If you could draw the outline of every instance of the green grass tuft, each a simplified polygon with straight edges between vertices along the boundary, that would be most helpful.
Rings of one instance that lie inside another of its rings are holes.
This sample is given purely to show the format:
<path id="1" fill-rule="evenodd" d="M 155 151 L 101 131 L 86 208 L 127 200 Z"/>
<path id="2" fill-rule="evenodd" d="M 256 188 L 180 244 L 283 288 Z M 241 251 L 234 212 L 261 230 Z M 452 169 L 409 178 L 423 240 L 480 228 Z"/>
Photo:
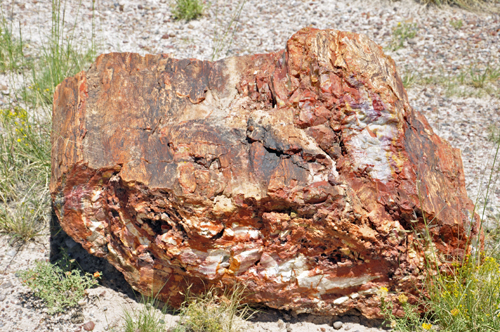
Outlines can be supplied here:
<path id="1" fill-rule="evenodd" d="M 447 262 L 436 250 L 434 246 L 429 245 L 433 240 L 429 227 L 432 220 L 428 223 L 424 216 L 424 227 L 423 232 L 415 231 L 415 235 L 423 237 L 421 243 L 425 245 L 425 290 L 418 290 L 421 295 L 419 301 L 409 304 L 407 294 L 390 294 L 397 298 L 403 310 L 403 317 L 396 316 L 393 303 L 389 301 L 385 301 L 385 297 L 389 295 L 387 289 L 381 289 L 379 295 L 382 299 L 381 311 L 386 316 L 386 323 L 397 331 L 407 332 L 416 331 L 437 330 L 451 332 L 469 331 L 473 332 L 500 331 L 500 246 L 498 242 L 498 230 L 492 233 L 492 238 L 485 240 L 486 251 L 482 251 L 478 243 L 472 242 L 472 252 L 456 262 Z M 486 191 L 486 202 L 494 174 L 498 174 L 496 166 L 500 149 L 500 138 L 496 146 L 495 153 Z M 423 315 L 418 314 L 420 309 L 427 313 Z M 485 204 L 481 217 L 484 221 Z"/>
<path id="2" fill-rule="evenodd" d="M 67 77 L 73 76 L 77 73 L 83 70 L 92 62 L 96 55 L 96 53 L 93 37 L 89 46 L 84 48 L 78 47 L 78 42 L 73 34 L 74 30 L 64 34 L 65 19 L 65 7 L 60 0 L 52 0 L 52 22 L 51 35 L 48 37 L 49 43 L 41 48 L 39 61 L 30 66 L 30 77 L 25 81 L 31 81 L 31 84 L 24 86 L 21 92 L 21 96 L 24 101 L 35 106 L 41 105 L 48 106 L 52 104 L 53 95 L 56 87 L 61 82 Z M 78 26 L 75 21 L 74 27 Z"/>
<path id="3" fill-rule="evenodd" d="M 39 120 L 29 115 L 27 111 L 18 107 L 8 109 L 0 109 L 0 232 L 9 234 L 23 241 L 29 240 L 38 235 L 47 223 L 50 209 L 48 186 L 50 175 L 50 121 Z"/>
<path id="4" fill-rule="evenodd" d="M 500 67 L 496 65 L 479 66 L 478 64 L 473 64 L 465 68 L 460 69 L 456 74 L 434 73 L 428 75 L 416 76 L 409 69 L 404 70 L 401 76 L 405 89 L 417 85 L 427 86 L 428 85 L 436 85 L 444 87 L 447 96 L 476 97 L 481 97 L 486 95 L 497 96 L 500 92 Z"/>
<path id="5" fill-rule="evenodd" d="M 4 20 L 0 18 L 0 70 L 4 70 L 11 76 L 12 86 L 21 86 L 11 94 L 12 99 L 22 103 L 23 107 L 11 106 L 0 109 L 0 233 L 5 233 L 24 241 L 32 239 L 41 233 L 48 224 L 50 216 L 50 202 L 49 189 L 51 154 L 51 109 L 53 94 L 57 85 L 65 78 L 74 75 L 86 67 L 95 58 L 95 49 L 93 39 L 90 46 L 83 48 L 76 47 L 77 42 L 74 37 L 63 33 L 65 23 L 64 18 L 65 9 L 60 0 L 52 0 L 52 29 L 46 45 L 42 47 L 39 57 L 32 61 L 25 60 L 22 51 L 22 41 L 13 38 Z M 28 83 L 18 85 L 19 81 Z"/>
<path id="6" fill-rule="evenodd" d="M 197 18 L 202 15 L 204 7 L 200 0 L 175 0 L 175 4 L 172 13 L 176 19 L 189 21 Z"/>
<path id="7" fill-rule="evenodd" d="M 209 289 L 205 294 L 198 296 L 188 296 L 180 312 L 181 319 L 178 325 L 174 328 L 173 332 L 217 332 L 221 331 L 228 332 L 234 332 L 245 331 L 246 327 L 245 320 L 249 318 L 252 314 L 251 309 L 246 305 L 242 304 L 245 289 L 241 286 L 236 286 L 231 291 L 227 291 L 221 294 L 214 288 Z"/>
<path id="8" fill-rule="evenodd" d="M 11 27 L 8 27 L 4 19 L 0 18 L 1 23 L 0 24 L 0 73 L 4 73 L 8 71 L 18 70 L 22 66 L 23 58 L 23 44 L 21 38 L 18 40 L 14 39 L 12 35 L 12 31 Z"/>
<path id="9" fill-rule="evenodd" d="M 495 12 L 499 10 L 492 5 L 500 4 L 500 0 L 420 0 L 421 3 L 428 5 L 434 5 L 439 7 L 444 6 L 454 6 L 469 10 L 491 11 Z"/>
<path id="10" fill-rule="evenodd" d="M 390 50 L 395 51 L 404 47 L 404 42 L 415 37 L 417 34 L 418 28 L 416 23 L 412 23 L 404 22 L 403 23 L 399 22 L 397 26 L 393 29 L 393 33 L 392 40 L 390 46 Z"/>
<path id="11" fill-rule="evenodd" d="M 155 298 L 143 298 L 142 301 L 143 305 L 142 309 L 133 311 L 125 310 L 123 318 L 124 322 L 124 332 L 165 332 L 165 323 L 164 318 L 165 314 L 164 310 L 160 311 L 158 308 L 160 304 Z"/>
<path id="12" fill-rule="evenodd" d="M 451 21 L 450 19 L 450 24 L 454 29 L 459 30 L 463 25 L 463 21 L 461 19 L 459 20 L 452 19 Z"/>

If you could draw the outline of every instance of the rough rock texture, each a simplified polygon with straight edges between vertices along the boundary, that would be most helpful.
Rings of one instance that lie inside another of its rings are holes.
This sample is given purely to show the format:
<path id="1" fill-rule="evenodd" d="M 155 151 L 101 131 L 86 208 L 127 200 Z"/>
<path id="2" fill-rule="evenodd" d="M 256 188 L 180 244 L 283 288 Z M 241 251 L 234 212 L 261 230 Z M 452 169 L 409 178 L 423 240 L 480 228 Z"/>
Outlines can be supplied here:
<path id="1" fill-rule="evenodd" d="M 177 305 L 183 300 L 181 293 L 190 283 L 195 293 L 211 285 L 230 286 L 239 282 L 248 288 L 248 301 L 282 309 L 323 314 L 360 313 L 367 317 L 380 317 L 377 289 L 384 286 L 396 292 L 416 293 L 414 287 L 421 282 L 424 259 L 435 249 L 442 261 L 460 257 L 470 249 L 468 243 L 477 238 L 478 216 L 472 216 L 473 205 L 466 195 L 460 152 L 434 134 L 424 117 L 411 108 L 392 59 L 384 55 L 381 48 L 360 34 L 305 28 L 290 38 L 285 51 L 208 62 L 191 59 L 177 60 L 165 55 L 140 56 L 132 53 L 102 54 L 90 69 L 60 83 L 54 96 L 51 187 L 54 209 L 64 230 L 94 255 L 106 257 L 135 289 L 147 295 L 158 292 L 161 298 Z M 425 243 L 424 224 L 428 222 L 433 244 Z"/>

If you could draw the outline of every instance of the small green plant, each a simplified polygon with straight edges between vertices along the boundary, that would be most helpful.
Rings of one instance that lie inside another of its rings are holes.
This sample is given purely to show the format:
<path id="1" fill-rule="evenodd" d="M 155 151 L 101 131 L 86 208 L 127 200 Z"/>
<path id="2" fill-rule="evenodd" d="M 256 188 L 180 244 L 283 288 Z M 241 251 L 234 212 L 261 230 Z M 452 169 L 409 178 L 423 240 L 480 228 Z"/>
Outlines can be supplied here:
<path id="1" fill-rule="evenodd" d="M 478 97 L 486 95 L 496 96 L 500 91 L 500 67 L 497 65 L 489 64 L 485 66 L 481 66 L 478 64 L 471 64 L 470 66 L 460 69 L 457 73 L 452 75 L 447 73 L 434 73 L 424 76 L 414 76 L 408 75 L 406 71 L 402 77 L 405 87 L 413 84 L 428 85 L 439 85 L 445 88 L 447 96 L 459 95 L 463 97 L 473 96 Z"/>
<path id="2" fill-rule="evenodd" d="M 50 199 L 48 186 L 50 179 L 51 142 L 50 138 L 51 126 L 50 108 L 55 88 L 63 79 L 80 71 L 93 59 L 95 52 L 93 37 L 90 46 L 77 48 L 74 34 L 65 32 L 65 8 L 60 0 L 52 0 L 52 30 L 47 43 L 42 46 L 39 57 L 32 61 L 26 61 L 22 52 L 22 39 L 20 34 L 19 42 L 12 38 L 11 29 L 7 27 L 4 20 L 0 16 L 0 73 L 4 69 L 8 75 L 16 70 L 13 80 L 17 79 L 17 74 L 23 75 L 23 82 L 28 82 L 10 96 L 23 104 L 23 108 L 17 106 L 0 109 L 0 233 L 5 233 L 24 241 L 32 239 L 41 233 L 50 217 Z"/>
<path id="3" fill-rule="evenodd" d="M 200 16 L 201 16 L 204 8 L 203 4 L 198 0 L 175 0 L 175 4 L 172 13 L 176 19 L 189 21 L 195 19 Z"/>
<path id="4" fill-rule="evenodd" d="M 425 265 L 426 278 L 419 302 L 412 305 L 407 304 L 408 298 L 403 294 L 398 295 L 398 299 L 404 311 L 404 317 L 396 317 L 393 311 L 393 302 L 384 301 L 388 294 L 388 289 L 381 289 L 382 311 L 386 318 L 386 322 L 397 331 L 416 331 L 433 329 L 434 324 L 442 331 L 456 332 L 467 331 L 479 332 L 500 330 L 500 246 L 497 241 L 485 240 L 487 251 L 481 251 L 481 246 L 476 238 L 471 244 L 472 250 L 460 260 L 451 263 L 439 258 L 439 254 L 431 244 L 434 240 L 428 228 L 433 221 L 428 222 L 423 213 L 424 228 L 422 232 L 415 231 L 415 236 L 423 236 L 422 242 L 426 248 Z M 495 172 L 500 149 L 500 139 L 496 142 L 496 147 L 485 196 L 486 203 Z M 425 309 L 427 316 L 421 316 L 417 314 L 418 308 Z M 481 220 L 483 220 L 486 207 L 484 202 Z M 422 199 L 419 186 L 417 190 L 422 206 Z M 479 209 L 477 203 L 472 215 Z M 498 235 L 494 232 L 492 240 Z"/>
<path id="5" fill-rule="evenodd" d="M 139 310 L 132 311 L 126 310 L 124 312 L 124 332 L 165 332 L 165 323 L 164 319 L 165 311 L 157 309 L 161 303 L 154 297 L 145 298 L 143 297 L 141 302 L 145 305 Z"/>
<path id="6" fill-rule="evenodd" d="M 459 20 L 451 19 L 450 22 L 450 24 L 454 29 L 459 30 L 463 25 L 463 21 L 461 19 Z"/>
<path id="7" fill-rule="evenodd" d="M 498 0 L 421 0 L 422 4 L 434 5 L 439 7 L 444 6 L 457 6 L 465 9 L 472 10 L 482 10 L 495 12 L 498 10 L 490 5 L 493 4 L 498 3 Z"/>
<path id="8" fill-rule="evenodd" d="M 77 269 L 72 269 L 74 262 L 63 251 L 63 258 L 55 264 L 44 261 L 37 261 L 34 268 L 19 272 L 19 276 L 24 284 L 30 288 L 35 296 L 45 301 L 49 314 L 53 314 L 58 312 L 62 312 L 68 308 L 76 306 L 80 300 L 84 298 L 85 290 L 97 285 L 98 280 L 101 276 L 101 272 L 95 272 L 93 275 L 88 273 L 83 274 Z"/>
<path id="9" fill-rule="evenodd" d="M 440 330 L 453 332 L 468 331 L 498 331 L 500 327 L 500 265 L 495 257 L 487 256 L 483 253 L 479 257 L 472 255 L 468 255 L 463 262 L 454 263 L 452 271 L 447 274 L 439 272 L 427 275 L 426 288 L 426 297 L 422 296 L 419 302 L 414 304 L 408 304 L 408 297 L 404 294 L 399 294 L 397 298 L 404 312 L 404 317 L 397 317 L 393 312 L 394 307 L 391 301 L 384 301 L 387 294 L 387 289 L 381 289 L 382 305 L 381 309 L 386 319 L 386 323 L 397 331 L 407 332 L 414 331 L 423 331 L 433 329 L 433 326 L 439 326 Z M 424 316 L 418 314 L 420 308 L 426 308 L 428 315 Z"/>
<path id="10" fill-rule="evenodd" d="M 401 293 L 391 300 L 388 300 L 388 288 L 383 287 L 378 290 L 378 295 L 381 300 L 381 311 L 385 318 L 385 324 L 390 327 L 398 331 L 406 332 L 427 330 L 432 328 L 432 324 L 426 319 L 419 314 L 418 305 L 409 303 L 407 294 Z M 393 300 L 397 301 L 401 307 L 404 313 L 403 317 L 396 316 L 394 312 L 394 307 Z"/>
<path id="11" fill-rule="evenodd" d="M 417 81 L 417 76 L 414 72 L 409 70 L 405 70 L 402 75 L 401 79 L 404 87 L 407 89 L 413 86 Z"/>
<path id="12" fill-rule="evenodd" d="M 392 41 L 390 45 L 391 50 L 395 51 L 403 47 L 404 47 L 404 42 L 415 37 L 418 31 L 417 24 L 415 23 L 398 22 L 398 24 L 393 30 L 393 36 Z"/>
<path id="13" fill-rule="evenodd" d="M 50 208 L 49 201 L 48 184 L 50 177 L 50 121 L 39 120 L 20 107 L 16 107 L 9 109 L 0 109 L 0 127 L 2 131 L 0 138 L 0 232 L 9 234 L 23 241 L 30 240 L 39 234 L 48 221 Z"/>
<path id="14" fill-rule="evenodd" d="M 65 33 L 65 13 L 66 9 L 60 0 L 52 0 L 52 22 L 51 33 L 48 39 L 47 46 L 42 46 L 40 59 L 31 66 L 31 78 L 26 79 L 31 82 L 26 89 L 24 86 L 21 93 L 21 98 L 29 104 L 46 106 L 51 105 L 54 92 L 57 85 L 67 77 L 72 76 L 84 69 L 95 57 L 96 53 L 93 35 L 89 47 L 83 48 L 78 48 L 74 45 L 77 41 L 74 32 L 74 28 Z M 92 7 L 96 3 L 92 0 Z M 74 19 L 78 19 L 78 12 Z M 73 26 L 77 27 L 76 20 Z"/>
<path id="15" fill-rule="evenodd" d="M 23 45 L 21 37 L 19 40 L 13 38 L 12 33 L 11 34 L 12 29 L 8 27 L 5 20 L 0 17 L 1 22 L 0 25 L 0 74 L 10 70 L 16 70 L 20 68 L 22 64 L 23 58 Z"/>
<path id="16" fill-rule="evenodd" d="M 251 309 L 246 305 L 242 304 L 245 289 L 239 285 L 230 290 L 220 294 L 216 288 L 210 288 L 205 294 L 198 296 L 192 296 L 188 295 L 186 300 L 180 311 L 180 322 L 174 329 L 175 332 L 237 332 L 245 330 L 245 319 L 248 319 L 252 314 Z"/>

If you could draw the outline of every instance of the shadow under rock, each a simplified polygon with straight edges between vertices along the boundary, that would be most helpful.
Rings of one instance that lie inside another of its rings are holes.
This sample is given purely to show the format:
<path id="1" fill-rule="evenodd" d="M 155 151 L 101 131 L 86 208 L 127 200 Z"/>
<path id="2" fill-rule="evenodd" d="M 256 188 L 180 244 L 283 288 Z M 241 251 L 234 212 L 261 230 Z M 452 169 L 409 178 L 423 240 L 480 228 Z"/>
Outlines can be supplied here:
<path id="1" fill-rule="evenodd" d="M 71 259 L 75 259 L 79 266 L 84 272 L 93 273 L 97 271 L 101 272 L 102 276 L 99 282 L 101 285 L 126 295 L 130 298 L 140 302 L 140 294 L 136 293 L 124 278 L 122 273 L 113 266 L 104 258 L 100 258 L 92 255 L 85 250 L 80 244 L 76 242 L 61 228 L 56 215 L 52 213 L 50 224 L 50 262 L 54 263 L 62 258 L 62 250 L 66 251 Z"/>
<path id="2" fill-rule="evenodd" d="M 383 320 L 379 319 L 368 319 L 361 315 L 359 311 L 355 309 L 351 310 L 344 315 L 340 316 L 325 316 L 309 314 L 296 314 L 283 310 L 278 310 L 265 307 L 259 307 L 256 314 L 255 314 L 248 320 L 254 323 L 262 322 L 263 323 L 275 322 L 280 319 L 287 323 L 295 324 L 296 323 L 302 323 L 325 324 L 332 326 L 334 322 L 339 321 L 343 323 L 354 323 L 366 326 L 367 327 L 374 327 L 379 328 L 383 327 Z"/>

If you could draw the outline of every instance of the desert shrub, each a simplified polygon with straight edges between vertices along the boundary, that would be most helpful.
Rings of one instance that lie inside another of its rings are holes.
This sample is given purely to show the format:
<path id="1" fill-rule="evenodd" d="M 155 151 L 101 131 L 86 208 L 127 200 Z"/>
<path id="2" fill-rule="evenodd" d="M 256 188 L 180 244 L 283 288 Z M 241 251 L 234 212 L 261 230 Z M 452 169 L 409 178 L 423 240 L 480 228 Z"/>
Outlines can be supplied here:
<path id="1" fill-rule="evenodd" d="M 44 301 L 48 309 L 48 314 L 53 314 L 58 312 L 62 312 L 66 309 L 77 305 L 79 301 L 83 299 L 85 295 L 85 290 L 97 285 L 97 279 L 101 277 L 101 272 L 95 272 L 93 275 L 88 273 L 82 273 L 79 269 L 73 268 L 74 264 L 74 260 L 70 260 L 68 256 L 63 254 L 63 258 L 55 264 L 44 261 L 37 261 L 34 268 L 18 272 L 18 274 L 24 284 L 32 290 L 34 295 Z"/>
<path id="2" fill-rule="evenodd" d="M 244 287 L 240 286 L 236 286 L 231 290 L 220 294 L 216 288 L 210 288 L 206 293 L 196 296 L 192 296 L 188 295 L 185 302 L 181 308 L 180 313 L 181 318 L 179 323 L 174 329 L 175 332 L 217 332 L 221 331 L 228 332 L 237 332 L 245 330 L 245 319 L 249 318 L 252 313 L 250 308 L 242 303 L 244 296 Z"/>
<path id="3" fill-rule="evenodd" d="M 172 13 L 176 19 L 181 20 L 185 20 L 187 21 L 195 19 L 200 16 L 201 16 L 203 11 L 204 7 L 200 0 L 175 0 L 174 9 L 173 7 Z"/>

